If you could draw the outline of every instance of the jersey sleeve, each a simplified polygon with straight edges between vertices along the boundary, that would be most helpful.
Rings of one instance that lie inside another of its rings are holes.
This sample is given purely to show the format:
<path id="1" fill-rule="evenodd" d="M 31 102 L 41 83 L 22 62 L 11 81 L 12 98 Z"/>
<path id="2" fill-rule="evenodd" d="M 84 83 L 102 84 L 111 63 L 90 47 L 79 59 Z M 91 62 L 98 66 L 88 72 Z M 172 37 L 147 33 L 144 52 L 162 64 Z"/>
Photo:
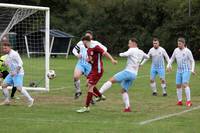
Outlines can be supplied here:
<path id="1" fill-rule="evenodd" d="M 79 41 L 74 48 L 73 47 L 72 53 L 76 56 L 79 54 L 82 43 L 82 41 Z"/>
<path id="2" fill-rule="evenodd" d="M 130 49 L 125 52 L 119 54 L 120 57 L 128 57 L 131 53 L 131 49 Z"/>
<path id="3" fill-rule="evenodd" d="M 145 64 L 148 60 L 150 58 L 151 53 L 151 49 L 150 49 L 147 55 L 150 56 L 147 58 L 143 58 L 143 60 L 140 65 L 144 65 L 144 62 Z M 146 54 L 144 53 L 143 51 L 144 55 Z"/>
<path id="4" fill-rule="evenodd" d="M 169 62 L 169 57 L 165 49 L 163 49 L 163 54 L 167 62 L 168 64 Z"/>
<path id="5" fill-rule="evenodd" d="M 191 51 L 189 49 L 188 52 L 188 57 L 191 63 L 191 71 L 194 72 L 195 66 L 195 62 Z"/>
<path id="6" fill-rule="evenodd" d="M 170 68 L 172 64 L 175 59 L 175 57 L 176 49 L 175 49 L 170 59 L 169 60 L 167 67 L 168 68 Z"/>

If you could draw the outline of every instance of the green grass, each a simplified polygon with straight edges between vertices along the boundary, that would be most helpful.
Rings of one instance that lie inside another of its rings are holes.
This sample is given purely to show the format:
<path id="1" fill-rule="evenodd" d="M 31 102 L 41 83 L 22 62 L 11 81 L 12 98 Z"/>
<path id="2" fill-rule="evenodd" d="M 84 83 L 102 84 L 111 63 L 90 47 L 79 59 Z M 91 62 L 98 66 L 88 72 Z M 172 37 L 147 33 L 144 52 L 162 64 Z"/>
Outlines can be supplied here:
<path id="1" fill-rule="evenodd" d="M 130 113 L 122 113 L 123 105 L 120 90 L 120 85 L 116 84 L 104 94 L 108 97 L 106 101 L 98 103 L 91 107 L 91 112 L 82 114 L 75 113 L 75 110 L 84 105 L 86 90 L 84 76 L 81 80 L 81 86 L 84 94 L 80 99 L 76 100 L 73 99 L 74 92 L 73 83 L 73 70 L 77 60 L 73 57 L 68 58 L 70 59 L 60 58 L 51 58 L 51 69 L 56 69 L 57 77 L 53 80 L 51 80 L 51 89 L 49 93 L 37 93 L 33 92 L 31 93 L 35 99 L 35 105 L 31 108 L 27 108 L 25 99 L 13 101 L 11 106 L 0 106 L 0 133 L 76 133 L 150 133 L 172 133 L 170 132 L 179 133 L 199 133 L 200 129 L 200 124 L 199 122 L 200 114 L 199 110 L 192 111 L 182 115 L 169 118 L 143 125 L 139 125 L 139 122 L 173 113 L 180 112 L 187 109 L 185 106 L 180 107 L 176 106 L 175 71 L 175 65 L 173 71 L 173 72 L 166 75 L 168 92 L 169 97 L 162 97 L 162 93 L 159 82 L 158 96 L 156 97 L 151 96 L 151 90 L 149 86 L 149 76 L 150 63 L 148 62 L 140 71 L 138 77 L 129 91 L 132 110 L 134 110 Z M 124 68 L 126 64 L 126 59 L 118 58 L 118 64 L 114 66 L 106 59 L 104 59 L 105 72 L 103 77 L 97 86 L 99 87 L 113 75 Z M 199 86 L 200 76 L 191 76 L 192 99 L 194 107 L 200 105 L 200 95 Z M 197 63 L 196 69 L 199 74 L 200 72 L 200 63 Z M 25 70 L 29 69 L 26 64 L 27 59 L 23 59 L 25 66 Z"/>

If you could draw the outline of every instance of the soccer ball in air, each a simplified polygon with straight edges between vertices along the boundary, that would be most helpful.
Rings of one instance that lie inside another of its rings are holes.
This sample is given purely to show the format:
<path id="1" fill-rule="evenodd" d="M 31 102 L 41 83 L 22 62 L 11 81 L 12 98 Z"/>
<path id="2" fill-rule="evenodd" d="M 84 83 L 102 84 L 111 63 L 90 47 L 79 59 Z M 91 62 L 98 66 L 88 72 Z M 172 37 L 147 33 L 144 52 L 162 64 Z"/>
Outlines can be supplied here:
<path id="1" fill-rule="evenodd" d="M 56 76 L 56 74 L 54 70 L 49 70 L 48 74 L 47 72 L 47 77 L 50 79 L 54 79 Z"/>

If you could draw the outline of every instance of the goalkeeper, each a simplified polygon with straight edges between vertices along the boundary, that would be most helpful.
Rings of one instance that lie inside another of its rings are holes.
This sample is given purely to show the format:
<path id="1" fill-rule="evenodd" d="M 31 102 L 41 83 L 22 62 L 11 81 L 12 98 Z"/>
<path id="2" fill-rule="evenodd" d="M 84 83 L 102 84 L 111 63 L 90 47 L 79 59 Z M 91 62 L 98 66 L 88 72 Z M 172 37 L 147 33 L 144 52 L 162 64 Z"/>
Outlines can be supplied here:
<path id="1" fill-rule="evenodd" d="M 8 69 L 8 67 L 4 65 L 3 65 L 5 60 L 7 56 L 8 55 L 4 55 L 0 57 L 0 77 L 1 79 L 5 79 L 8 74 L 9 74 Z M 11 94 L 11 98 L 14 99 L 14 95 L 17 89 L 17 88 L 13 86 Z"/>

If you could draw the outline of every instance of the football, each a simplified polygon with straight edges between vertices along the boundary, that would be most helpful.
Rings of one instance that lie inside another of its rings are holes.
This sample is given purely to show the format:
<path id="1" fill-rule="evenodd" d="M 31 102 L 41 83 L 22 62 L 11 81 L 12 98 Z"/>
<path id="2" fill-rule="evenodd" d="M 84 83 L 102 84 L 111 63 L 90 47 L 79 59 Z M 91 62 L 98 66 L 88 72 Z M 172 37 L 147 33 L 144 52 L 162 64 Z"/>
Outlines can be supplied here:
<path id="1" fill-rule="evenodd" d="M 49 70 L 48 74 L 47 72 L 47 77 L 50 79 L 54 79 L 56 76 L 56 74 L 54 70 Z"/>

